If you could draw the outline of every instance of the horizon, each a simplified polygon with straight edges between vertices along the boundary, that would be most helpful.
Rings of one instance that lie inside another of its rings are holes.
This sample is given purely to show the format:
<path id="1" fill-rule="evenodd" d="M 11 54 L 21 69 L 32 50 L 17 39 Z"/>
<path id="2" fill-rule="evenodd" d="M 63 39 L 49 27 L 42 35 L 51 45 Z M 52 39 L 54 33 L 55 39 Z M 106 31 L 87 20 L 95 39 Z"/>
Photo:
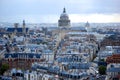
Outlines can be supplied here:
<path id="1" fill-rule="evenodd" d="M 120 22 L 89 22 L 88 23 L 92 24 L 120 24 Z M 52 22 L 54 23 L 49 22 L 51 23 L 47 22 L 39 23 L 40 22 L 33 23 L 35 22 L 27 22 L 25 19 L 25 23 L 28 24 L 58 24 L 58 22 Z M 6 23 L 11 24 L 18 23 L 22 24 L 22 22 L 23 20 L 19 22 L 0 22 L 0 23 L 4 23 L 2 24 Z M 87 22 L 87 21 L 85 22 L 71 22 L 71 24 L 78 24 L 83 23 L 81 24 L 86 23 L 87 23 Z"/>

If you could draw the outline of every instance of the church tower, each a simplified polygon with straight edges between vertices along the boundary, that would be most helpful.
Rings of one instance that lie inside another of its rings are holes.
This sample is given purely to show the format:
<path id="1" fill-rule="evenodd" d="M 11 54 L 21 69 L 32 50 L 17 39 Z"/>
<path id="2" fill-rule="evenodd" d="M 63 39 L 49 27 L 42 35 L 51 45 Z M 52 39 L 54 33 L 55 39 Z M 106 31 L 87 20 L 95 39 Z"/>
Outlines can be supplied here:
<path id="1" fill-rule="evenodd" d="M 68 14 L 67 15 L 66 10 L 67 9 L 63 8 L 63 13 L 60 15 L 60 19 L 58 21 L 58 26 L 62 28 L 69 28 L 70 26 L 70 22 Z"/>
<path id="2" fill-rule="evenodd" d="M 26 32 L 26 28 L 25 25 L 26 27 L 25 20 L 23 20 L 23 26 L 22 24 L 23 28 L 22 32 L 25 36 Z"/>

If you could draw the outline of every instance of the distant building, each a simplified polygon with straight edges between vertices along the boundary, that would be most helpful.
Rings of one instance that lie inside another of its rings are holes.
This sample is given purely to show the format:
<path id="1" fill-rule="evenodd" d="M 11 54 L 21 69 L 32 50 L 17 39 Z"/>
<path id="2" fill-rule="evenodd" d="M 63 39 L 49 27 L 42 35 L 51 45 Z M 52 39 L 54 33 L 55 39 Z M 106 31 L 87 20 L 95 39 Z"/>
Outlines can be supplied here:
<path id="1" fill-rule="evenodd" d="M 70 27 L 70 22 L 68 14 L 66 13 L 66 9 L 64 7 L 63 12 L 60 16 L 60 19 L 58 21 L 58 26 L 62 28 L 66 28 Z"/>
<path id="2" fill-rule="evenodd" d="M 88 21 L 87 22 L 85 25 L 85 27 L 90 27 L 90 25 Z"/>
<path id="3" fill-rule="evenodd" d="M 74 32 L 87 32 L 87 31 L 86 27 L 71 27 L 71 31 Z"/>
<path id="4" fill-rule="evenodd" d="M 85 27 L 87 31 L 88 32 L 92 31 L 91 30 L 89 22 L 87 21 L 86 25 L 85 23 Z"/>

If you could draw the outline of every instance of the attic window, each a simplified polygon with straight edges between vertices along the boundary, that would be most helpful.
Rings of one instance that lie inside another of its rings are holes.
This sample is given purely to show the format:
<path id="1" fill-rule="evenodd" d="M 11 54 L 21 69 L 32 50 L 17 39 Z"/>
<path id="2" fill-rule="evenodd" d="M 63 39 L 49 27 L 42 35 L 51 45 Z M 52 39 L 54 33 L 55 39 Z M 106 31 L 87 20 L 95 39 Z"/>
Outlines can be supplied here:
<path id="1" fill-rule="evenodd" d="M 36 58 L 35 54 L 33 57 L 34 58 Z"/>
<path id="2" fill-rule="evenodd" d="M 12 58 L 10 54 L 8 58 Z"/>

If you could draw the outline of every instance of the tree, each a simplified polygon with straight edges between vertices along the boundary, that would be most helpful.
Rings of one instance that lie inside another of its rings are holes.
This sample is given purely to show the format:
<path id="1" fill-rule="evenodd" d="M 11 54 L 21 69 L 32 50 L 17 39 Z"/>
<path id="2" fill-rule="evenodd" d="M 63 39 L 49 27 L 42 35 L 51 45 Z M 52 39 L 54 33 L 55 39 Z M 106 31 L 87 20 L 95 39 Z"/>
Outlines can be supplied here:
<path id="1" fill-rule="evenodd" d="M 7 71 L 9 69 L 9 65 L 7 64 L 2 64 L 1 68 L 0 69 L 0 75 L 3 75 L 5 71 Z"/>
<path id="2" fill-rule="evenodd" d="M 106 66 L 101 65 L 100 67 L 99 65 L 99 74 L 103 75 L 106 74 Z"/>
<path id="3" fill-rule="evenodd" d="M 100 59 L 100 61 L 105 62 L 105 60 L 104 59 Z"/>

